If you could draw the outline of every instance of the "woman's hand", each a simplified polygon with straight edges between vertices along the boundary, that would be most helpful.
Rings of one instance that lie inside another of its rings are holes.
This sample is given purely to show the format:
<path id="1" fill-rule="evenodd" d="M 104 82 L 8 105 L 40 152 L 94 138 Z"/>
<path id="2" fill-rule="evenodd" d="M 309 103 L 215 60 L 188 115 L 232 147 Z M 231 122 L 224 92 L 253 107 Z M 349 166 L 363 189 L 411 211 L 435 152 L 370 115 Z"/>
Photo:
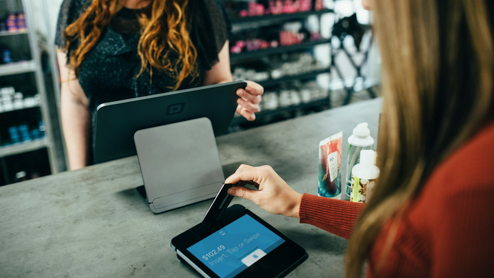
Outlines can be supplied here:
<path id="1" fill-rule="evenodd" d="M 294 190 L 269 166 L 253 167 L 245 165 L 241 165 L 234 174 L 229 177 L 224 183 L 234 184 L 242 181 L 246 181 L 255 184 L 258 189 L 257 191 L 243 187 L 233 187 L 227 192 L 231 195 L 243 198 L 250 200 L 258 205 L 263 209 L 271 213 L 292 217 L 299 218 L 299 212 L 302 195 Z"/>
<path id="2" fill-rule="evenodd" d="M 247 81 L 247 85 L 245 89 L 241 89 L 237 90 L 237 94 L 240 98 L 238 100 L 238 106 L 236 112 L 244 117 L 250 121 L 254 121 L 256 117 L 255 118 L 255 113 L 260 112 L 259 104 L 261 101 L 261 95 L 263 94 L 264 90 L 262 86 L 256 83 L 251 81 Z"/>

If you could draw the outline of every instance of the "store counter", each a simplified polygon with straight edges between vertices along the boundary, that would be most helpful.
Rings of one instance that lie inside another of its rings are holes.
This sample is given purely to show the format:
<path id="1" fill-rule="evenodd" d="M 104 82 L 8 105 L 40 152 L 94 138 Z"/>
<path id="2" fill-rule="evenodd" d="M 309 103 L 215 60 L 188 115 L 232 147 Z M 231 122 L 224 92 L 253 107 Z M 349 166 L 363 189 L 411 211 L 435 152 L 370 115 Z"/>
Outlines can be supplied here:
<path id="1" fill-rule="evenodd" d="M 194 270 L 179 261 L 170 246 L 170 239 L 200 222 L 211 204 L 209 200 L 156 215 L 152 213 L 134 189 L 143 183 L 136 156 L 12 185 L 0 187 L 0 272 L 3 277 L 199 277 Z M 377 138 L 377 126 L 382 100 L 377 99 L 250 130 L 227 135 L 217 138 L 219 152 L 226 176 L 231 175 L 241 163 L 258 166 L 271 165 L 296 191 L 317 194 L 318 166 L 318 142 L 343 129 L 344 134 L 343 165 L 346 160 L 346 141 L 357 124 L 365 121 L 369 123 L 372 137 Z M 343 277 L 344 257 L 347 241 L 308 224 L 299 224 L 298 220 L 265 212 L 249 201 L 234 198 L 233 202 L 242 204 L 305 248 L 309 255 L 308 260 L 291 272 L 287 277 Z"/>

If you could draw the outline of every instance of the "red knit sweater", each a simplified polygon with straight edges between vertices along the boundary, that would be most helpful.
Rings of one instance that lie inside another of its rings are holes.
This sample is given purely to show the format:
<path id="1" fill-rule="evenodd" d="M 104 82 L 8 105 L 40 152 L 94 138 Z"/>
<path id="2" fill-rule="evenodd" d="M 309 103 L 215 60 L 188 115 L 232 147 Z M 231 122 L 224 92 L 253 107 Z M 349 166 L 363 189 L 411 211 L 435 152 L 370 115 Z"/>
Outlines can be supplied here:
<path id="1" fill-rule="evenodd" d="M 420 194 L 406 211 L 379 277 L 494 277 L 494 123 L 492 123 L 452 155 L 434 171 Z M 300 209 L 300 222 L 311 224 L 344 238 L 349 238 L 356 219 L 363 208 L 362 204 L 320 197 L 304 194 Z M 369 267 L 373 270 L 378 262 L 389 233 L 390 221 L 387 221 L 377 237 L 370 252 Z M 373 271 L 367 270 L 368 278 Z"/>

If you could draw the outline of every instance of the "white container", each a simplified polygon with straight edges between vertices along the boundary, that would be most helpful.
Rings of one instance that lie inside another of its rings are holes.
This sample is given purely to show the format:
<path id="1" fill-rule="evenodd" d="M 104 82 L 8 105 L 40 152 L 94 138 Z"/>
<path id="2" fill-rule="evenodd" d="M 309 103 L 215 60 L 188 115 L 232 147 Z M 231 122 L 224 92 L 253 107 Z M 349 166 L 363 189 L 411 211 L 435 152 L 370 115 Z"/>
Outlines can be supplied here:
<path id="1" fill-rule="evenodd" d="M 380 173 L 380 171 L 378 167 L 374 165 L 375 156 L 375 152 L 372 150 L 362 150 L 360 156 L 361 159 L 359 164 L 355 165 L 352 170 L 352 176 L 353 184 L 350 199 L 353 202 L 368 203 L 370 199 L 374 189 L 376 183 Z"/>
<path id="2" fill-rule="evenodd" d="M 371 150 L 374 144 L 374 139 L 370 135 L 370 131 L 368 127 L 368 123 L 364 122 L 359 124 L 354 128 L 353 133 L 348 139 L 347 160 L 347 165 L 344 185 L 344 189 L 342 193 L 342 200 L 350 200 L 352 181 L 351 173 L 352 169 L 355 165 L 359 163 L 360 159 L 360 152 L 363 150 Z"/>

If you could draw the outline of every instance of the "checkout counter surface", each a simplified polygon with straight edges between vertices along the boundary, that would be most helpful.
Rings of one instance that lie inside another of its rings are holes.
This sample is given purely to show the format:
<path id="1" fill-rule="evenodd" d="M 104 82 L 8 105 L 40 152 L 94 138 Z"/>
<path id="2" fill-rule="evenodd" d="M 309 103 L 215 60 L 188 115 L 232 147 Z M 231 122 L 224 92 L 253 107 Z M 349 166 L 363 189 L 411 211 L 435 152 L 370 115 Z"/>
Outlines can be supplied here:
<path id="1" fill-rule="evenodd" d="M 137 157 L 126 158 L 73 171 L 6 186 L 0 188 L 0 276 L 5 277 L 200 277 L 196 272 L 185 264 L 180 263 L 170 245 L 172 238 L 200 222 L 204 216 L 212 200 L 208 200 L 157 215 L 153 214 L 134 189 L 142 183 Z M 361 122 L 369 122 L 372 138 L 377 138 L 377 128 L 382 99 L 375 99 L 271 125 L 218 137 L 217 142 L 225 176 L 231 175 L 241 163 L 255 166 L 270 165 L 295 191 L 317 194 L 318 166 L 318 145 L 320 141 L 340 131 L 344 132 L 342 176 L 346 173 L 345 165 L 347 140 L 355 126 Z M 343 277 L 344 257 L 347 241 L 313 226 L 302 224 L 296 219 L 267 213 L 249 201 L 234 198 L 232 204 L 242 204 L 306 249 L 309 255 L 309 259 L 291 272 L 287 277 Z"/>

